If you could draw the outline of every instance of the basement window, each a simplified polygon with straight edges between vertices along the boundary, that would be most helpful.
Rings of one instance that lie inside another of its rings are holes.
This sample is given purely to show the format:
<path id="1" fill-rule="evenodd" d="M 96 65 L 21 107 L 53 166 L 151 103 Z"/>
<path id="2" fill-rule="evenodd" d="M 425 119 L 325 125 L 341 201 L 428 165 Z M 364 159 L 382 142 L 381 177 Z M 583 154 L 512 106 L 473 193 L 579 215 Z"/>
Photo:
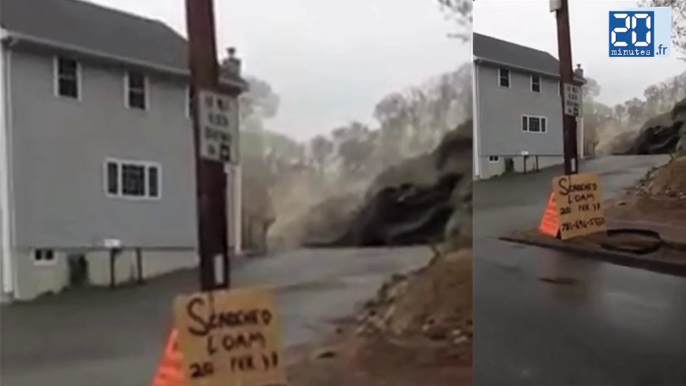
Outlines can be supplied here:
<path id="1" fill-rule="evenodd" d="M 39 265 L 50 265 L 54 264 L 55 260 L 54 251 L 51 249 L 36 249 L 33 254 L 34 264 Z"/>
<path id="2" fill-rule="evenodd" d="M 489 163 L 498 163 L 500 160 L 499 156 L 489 156 Z"/>

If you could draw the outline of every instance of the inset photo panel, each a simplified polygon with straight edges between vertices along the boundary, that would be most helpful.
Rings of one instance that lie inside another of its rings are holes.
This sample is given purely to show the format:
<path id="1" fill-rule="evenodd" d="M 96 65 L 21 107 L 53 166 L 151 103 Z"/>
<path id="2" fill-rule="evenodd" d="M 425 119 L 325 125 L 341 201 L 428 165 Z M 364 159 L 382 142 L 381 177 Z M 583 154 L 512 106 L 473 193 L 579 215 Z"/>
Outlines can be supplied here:
<path id="1" fill-rule="evenodd" d="M 474 108 L 473 121 L 474 231 L 473 235 L 474 269 L 474 385 L 673 385 L 686 383 L 686 337 L 683 327 L 686 323 L 686 84 L 686 4 L 681 1 L 570 1 L 478 0 L 473 3 L 473 52 Z"/>

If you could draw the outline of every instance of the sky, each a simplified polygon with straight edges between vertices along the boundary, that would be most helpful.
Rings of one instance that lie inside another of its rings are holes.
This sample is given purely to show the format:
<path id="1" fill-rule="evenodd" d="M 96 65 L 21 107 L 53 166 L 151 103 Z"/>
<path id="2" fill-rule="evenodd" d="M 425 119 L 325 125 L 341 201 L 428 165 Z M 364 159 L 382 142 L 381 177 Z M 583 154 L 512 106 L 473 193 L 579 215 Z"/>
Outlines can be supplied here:
<path id="1" fill-rule="evenodd" d="M 385 95 L 420 83 L 429 78 L 455 69 L 471 59 L 470 46 L 448 37 L 454 26 L 441 11 L 436 0 L 215 0 L 219 52 L 222 57 L 226 47 L 236 46 L 245 73 L 269 82 L 282 99 L 277 116 L 266 122 L 266 127 L 302 140 L 330 131 L 353 120 L 371 123 L 374 106 Z M 90 0 L 96 3 L 165 22 L 185 36 L 185 0 Z"/>
<path id="2" fill-rule="evenodd" d="M 608 19 L 609 11 L 632 9 L 636 8 L 637 1 L 569 0 L 573 64 L 581 63 L 586 76 L 593 78 L 601 85 L 601 93 L 598 100 L 606 104 L 613 105 L 634 97 L 641 98 L 646 87 L 686 71 L 686 62 L 678 60 L 678 55 L 674 52 L 667 58 L 610 58 L 608 52 Z M 549 12 L 549 0 L 477 0 L 474 4 L 474 31 L 480 33 L 548 52 L 557 57 L 557 42 L 555 14 Z"/>

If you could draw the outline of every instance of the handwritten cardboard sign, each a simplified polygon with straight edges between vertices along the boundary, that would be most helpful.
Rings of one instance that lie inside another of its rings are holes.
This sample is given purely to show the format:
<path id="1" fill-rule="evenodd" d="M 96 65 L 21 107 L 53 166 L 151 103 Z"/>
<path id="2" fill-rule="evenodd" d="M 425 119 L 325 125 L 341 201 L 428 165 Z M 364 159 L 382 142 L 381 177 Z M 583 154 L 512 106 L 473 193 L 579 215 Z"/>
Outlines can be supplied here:
<path id="1" fill-rule="evenodd" d="M 562 240 L 604 231 L 606 230 L 605 219 L 602 204 L 602 191 L 597 175 L 591 174 L 578 174 L 557 177 L 553 178 L 553 186 L 559 218 L 560 236 Z"/>
<path id="2" fill-rule="evenodd" d="M 209 292 L 177 297 L 174 305 L 175 321 L 178 331 L 179 347 L 183 355 L 184 372 L 188 386 L 286 386 L 286 374 L 281 349 L 280 320 L 271 293 L 263 289 L 238 289 L 236 290 Z"/>

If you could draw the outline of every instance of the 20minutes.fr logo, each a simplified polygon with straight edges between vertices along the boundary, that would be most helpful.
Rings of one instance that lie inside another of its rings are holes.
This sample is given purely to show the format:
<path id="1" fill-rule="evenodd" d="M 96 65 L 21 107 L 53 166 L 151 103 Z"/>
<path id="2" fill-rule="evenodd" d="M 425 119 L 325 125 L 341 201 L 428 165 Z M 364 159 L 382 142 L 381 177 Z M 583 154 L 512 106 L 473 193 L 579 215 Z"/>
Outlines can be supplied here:
<path id="1" fill-rule="evenodd" d="M 672 15 L 672 10 L 668 7 L 657 7 L 631 11 L 609 11 L 609 57 L 668 57 L 671 49 Z"/>

